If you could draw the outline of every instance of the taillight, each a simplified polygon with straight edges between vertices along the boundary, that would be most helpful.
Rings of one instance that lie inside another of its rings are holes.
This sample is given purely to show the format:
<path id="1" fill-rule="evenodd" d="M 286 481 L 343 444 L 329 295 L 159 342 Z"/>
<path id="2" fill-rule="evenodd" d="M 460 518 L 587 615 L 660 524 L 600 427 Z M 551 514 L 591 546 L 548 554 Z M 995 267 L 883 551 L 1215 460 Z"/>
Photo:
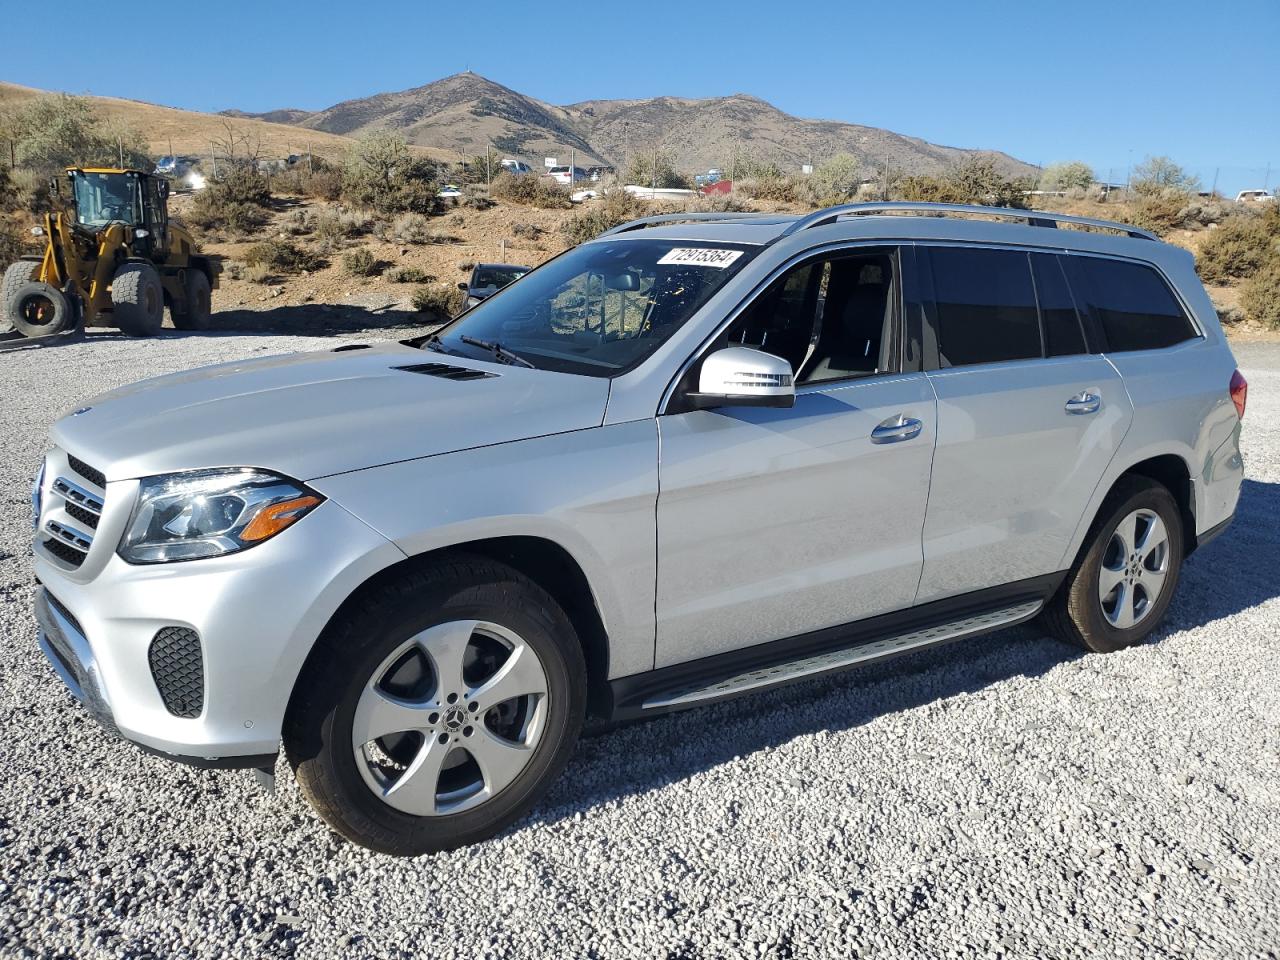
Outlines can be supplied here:
<path id="1" fill-rule="evenodd" d="M 1246 407 L 1248 386 L 1246 380 L 1237 369 L 1230 378 L 1229 389 L 1230 396 L 1237 410 L 1239 418 L 1243 419 Z"/>

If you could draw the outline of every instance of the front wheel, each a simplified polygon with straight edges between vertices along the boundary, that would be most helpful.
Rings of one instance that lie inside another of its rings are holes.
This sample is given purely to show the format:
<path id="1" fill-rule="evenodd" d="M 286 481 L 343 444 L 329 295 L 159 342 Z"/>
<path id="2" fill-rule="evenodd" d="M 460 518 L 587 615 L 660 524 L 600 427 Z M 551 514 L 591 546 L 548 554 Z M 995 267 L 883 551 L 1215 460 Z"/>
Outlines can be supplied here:
<path id="1" fill-rule="evenodd" d="M 149 263 L 127 262 L 119 268 L 112 281 L 110 293 L 113 305 L 114 324 L 127 336 L 142 337 L 157 335 L 162 328 L 164 315 L 164 291 L 161 279 L 155 267 Z"/>
<path id="2" fill-rule="evenodd" d="M 1043 619 L 1049 630 L 1060 638 L 1094 652 L 1112 652 L 1142 642 L 1158 625 L 1173 598 L 1183 558 L 1183 530 L 1180 509 L 1167 488 L 1145 477 L 1124 477 L 1108 495 L 1064 584 L 1046 607 Z"/>
<path id="3" fill-rule="evenodd" d="M 487 559 L 473 558 L 430 564 L 359 599 L 327 628 L 300 679 L 286 725 L 284 749 L 306 797 L 334 830 L 356 843 L 387 854 L 412 855 L 450 849 L 489 838 L 527 812 L 568 761 L 580 731 L 585 710 L 585 669 L 579 642 L 568 619 L 548 594 L 516 571 Z"/>

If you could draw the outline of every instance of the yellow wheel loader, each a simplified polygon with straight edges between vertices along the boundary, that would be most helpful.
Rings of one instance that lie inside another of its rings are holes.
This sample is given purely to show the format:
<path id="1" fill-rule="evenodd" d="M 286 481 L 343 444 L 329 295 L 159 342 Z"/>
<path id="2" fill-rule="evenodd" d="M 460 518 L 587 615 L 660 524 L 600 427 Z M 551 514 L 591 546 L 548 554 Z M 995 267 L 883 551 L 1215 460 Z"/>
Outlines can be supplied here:
<path id="1" fill-rule="evenodd" d="M 0 315 L 27 337 L 45 336 L 87 326 L 114 326 L 131 336 L 151 336 L 160 331 L 166 305 L 175 329 L 204 329 L 210 322 L 211 290 L 217 286 L 218 266 L 211 258 L 199 254 L 189 231 L 168 222 L 168 181 L 138 170 L 103 168 L 70 168 L 66 173 L 71 199 L 63 210 L 45 215 L 44 225 L 32 231 L 47 238 L 43 257 L 21 260 L 7 267 L 0 282 Z"/>

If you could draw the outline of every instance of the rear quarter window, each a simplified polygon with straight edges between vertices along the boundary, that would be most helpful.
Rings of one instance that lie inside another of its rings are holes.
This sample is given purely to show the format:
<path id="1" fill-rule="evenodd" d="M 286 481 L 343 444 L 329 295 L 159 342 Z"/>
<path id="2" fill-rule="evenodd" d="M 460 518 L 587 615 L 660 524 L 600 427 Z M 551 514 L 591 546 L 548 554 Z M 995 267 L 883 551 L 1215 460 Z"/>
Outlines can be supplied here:
<path id="1" fill-rule="evenodd" d="M 933 279 L 940 366 L 949 367 L 1037 358 L 1042 356 L 1041 334 L 1035 293 L 1027 254 L 1015 251 L 978 248 L 936 247 L 929 250 Z"/>
<path id="2" fill-rule="evenodd" d="M 1093 257 L 1071 256 L 1063 259 L 1070 265 L 1072 286 L 1078 300 L 1086 303 L 1102 334 L 1106 348 L 1110 353 L 1165 348 L 1196 338 L 1199 334 L 1166 280 L 1154 268 L 1141 264 Z"/>

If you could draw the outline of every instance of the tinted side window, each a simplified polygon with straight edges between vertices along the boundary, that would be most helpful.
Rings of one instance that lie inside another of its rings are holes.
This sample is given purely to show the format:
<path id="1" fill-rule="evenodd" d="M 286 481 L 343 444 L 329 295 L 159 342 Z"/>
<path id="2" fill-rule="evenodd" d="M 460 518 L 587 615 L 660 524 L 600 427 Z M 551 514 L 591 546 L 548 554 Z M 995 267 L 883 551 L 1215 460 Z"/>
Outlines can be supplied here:
<path id="1" fill-rule="evenodd" d="M 939 363 L 945 367 L 1042 357 L 1041 335 L 1028 254 L 1011 251 L 939 247 L 930 250 L 938 331 Z"/>
<path id="2" fill-rule="evenodd" d="M 1031 254 L 1031 260 L 1045 341 L 1045 354 L 1050 357 L 1075 355 L 1087 352 L 1081 323 L 1068 284 L 1058 257 L 1047 254 Z"/>
<path id="3" fill-rule="evenodd" d="M 1194 338 L 1198 334 L 1165 281 L 1153 268 L 1139 264 L 1092 257 L 1071 257 L 1075 293 L 1084 296 L 1105 337 L 1107 349 L 1114 352 L 1163 348 Z"/>

